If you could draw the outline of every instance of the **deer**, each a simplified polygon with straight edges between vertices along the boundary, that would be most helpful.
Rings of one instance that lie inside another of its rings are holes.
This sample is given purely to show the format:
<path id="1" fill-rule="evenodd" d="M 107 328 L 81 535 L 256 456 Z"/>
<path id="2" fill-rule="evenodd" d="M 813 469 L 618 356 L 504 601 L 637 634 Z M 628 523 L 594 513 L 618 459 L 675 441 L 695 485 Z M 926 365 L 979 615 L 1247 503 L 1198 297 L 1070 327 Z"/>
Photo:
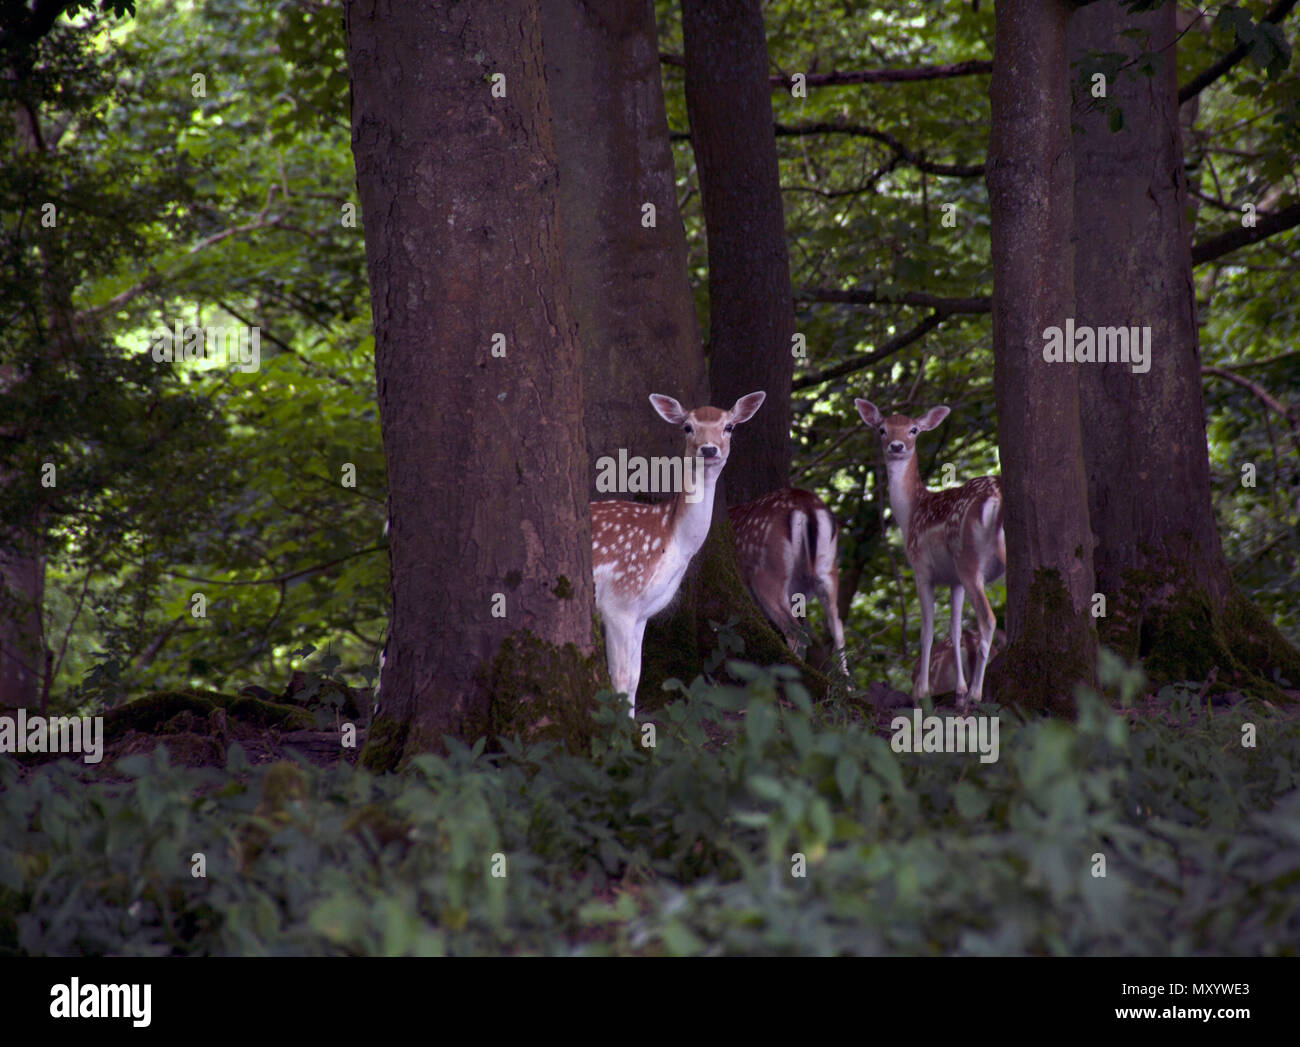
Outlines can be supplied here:
<path id="1" fill-rule="evenodd" d="M 842 671 L 847 674 L 844 634 L 838 611 L 837 522 L 825 503 L 815 493 L 796 488 L 784 488 L 764 495 L 752 501 L 729 508 L 741 575 L 756 603 L 796 654 L 800 654 L 798 626 L 791 607 L 794 594 L 816 595 L 827 617 Z"/>
<path id="2" fill-rule="evenodd" d="M 957 675 L 951 634 L 941 643 L 934 644 L 930 661 L 929 675 L 932 692 L 937 695 L 953 693 L 957 686 Z M 978 654 L 980 635 L 978 631 L 967 628 L 962 630 L 961 663 L 964 674 L 971 673 Z M 1000 629 L 996 629 L 991 648 L 991 654 L 1000 652 L 1006 645 L 1006 634 Z M 921 662 L 919 656 L 911 673 L 914 687 L 919 677 Z"/>
<path id="3" fill-rule="evenodd" d="M 1002 496 L 999 477 L 984 476 L 969 480 L 960 487 L 939 491 L 927 490 L 920 477 L 914 446 L 919 433 L 935 429 L 951 411 L 947 406 L 934 406 L 915 419 L 899 413 L 885 418 L 871 402 L 858 398 L 854 403 L 863 422 L 878 433 L 888 475 L 890 506 L 903 535 L 906 558 L 913 570 L 921 611 L 921 653 L 912 697 L 919 703 L 932 694 L 930 677 L 936 585 L 951 586 L 951 635 L 955 644 L 960 636 L 964 595 L 969 594 L 979 628 L 979 644 L 969 692 L 960 658 L 954 660 L 958 704 L 981 701 L 985 673 L 997 623 L 983 586 L 1005 574 L 1006 562 Z"/>
<path id="4" fill-rule="evenodd" d="M 684 482 L 671 500 L 654 505 L 623 500 L 590 502 L 596 605 L 604 625 L 609 678 L 617 693 L 626 693 L 631 717 L 635 719 L 643 637 L 647 621 L 672 603 L 690 563 L 705 542 L 711 526 L 717 480 L 728 459 L 733 428 L 751 418 L 763 403 L 767 393 L 760 391 L 742 396 L 728 411 L 707 405 L 688 411 L 671 396 L 651 394 L 651 406 L 666 422 L 681 427 L 685 440 L 683 480 L 694 475 L 694 483 Z"/>

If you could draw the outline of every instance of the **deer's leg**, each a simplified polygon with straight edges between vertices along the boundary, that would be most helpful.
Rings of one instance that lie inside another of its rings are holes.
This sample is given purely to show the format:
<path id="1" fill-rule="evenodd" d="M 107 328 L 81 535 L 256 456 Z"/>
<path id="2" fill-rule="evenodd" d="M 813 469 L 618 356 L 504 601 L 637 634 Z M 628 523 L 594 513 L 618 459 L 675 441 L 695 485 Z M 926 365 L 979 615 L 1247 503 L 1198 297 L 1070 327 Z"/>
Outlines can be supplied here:
<path id="1" fill-rule="evenodd" d="M 783 580 L 765 572 L 756 579 L 756 585 L 750 590 L 753 598 L 770 622 L 782 635 L 791 651 L 798 653 L 798 635 L 795 625 L 795 620 L 788 602 L 788 597 L 784 590 Z"/>
<path id="2" fill-rule="evenodd" d="M 953 654 L 956 696 L 959 703 L 965 700 L 967 692 L 962 656 L 963 652 L 962 637 L 962 615 L 965 591 L 961 584 L 956 584 L 951 587 L 951 613 L 949 638 L 953 647 Z"/>
<path id="3" fill-rule="evenodd" d="M 817 595 L 828 621 L 834 644 L 842 671 L 848 675 L 843 626 L 838 614 L 838 588 L 837 579 L 834 573 L 817 577 Z"/>
<path id="4" fill-rule="evenodd" d="M 973 679 L 969 697 L 971 702 L 979 702 L 982 697 L 983 680 L 996 627 L 996 619 L 985 592 L 982 578 L 977 576 L 973 581 L 971 589 L 971 600 L 979 626 L 980 637 L 978 653 L 973 673 Z"/>
<path id="5" fill-rule="evenodd" d="M 633 624 L 630 637 L 629 676 L 628 698 L 629 702 L 629 716 L 635 719 L 635 698 L 640 676 L 643 638 L 647 620 L 641 619 Z"/>
<path id="6" fill-rule="evenodd" d="M 918 573 L 916 577 L 916 586 L 920 603 L 921 625 L 921 651 L 919 675 L 914 690 L 914 698 L 918 703 L 930 696 L 930 662 L 933 639 L 934 609 L 934 588 L 931 579 Z"/>
<path id="7" fill-rule="evenodd" d="M 607 661 L 611 686 L 616 693 L 627 693 L 634 709 L 634 695 L 631 691 L 630 662 L 631 630 L 633 625 L 631 621 L 612 615 L 606 615 L 604 620 Z"/>

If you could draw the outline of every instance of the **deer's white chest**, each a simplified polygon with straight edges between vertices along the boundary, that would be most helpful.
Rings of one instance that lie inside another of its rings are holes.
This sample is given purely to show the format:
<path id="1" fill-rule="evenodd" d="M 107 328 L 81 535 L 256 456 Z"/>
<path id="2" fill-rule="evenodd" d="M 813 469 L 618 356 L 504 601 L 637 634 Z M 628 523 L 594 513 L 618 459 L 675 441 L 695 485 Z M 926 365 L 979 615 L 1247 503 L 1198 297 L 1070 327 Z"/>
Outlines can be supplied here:
<path id="1" fill-rule="evenodd" d="M 594 569 L 597 607 L 604 616 L 612 612 L 646 620 L 667 607 L 676 593 L 692 559 L 692 551 L 685 549 L 677 542 L 671 542 L 657 550 L 650 551 L 634 566 L 624 562 L 604 563 Z"/>

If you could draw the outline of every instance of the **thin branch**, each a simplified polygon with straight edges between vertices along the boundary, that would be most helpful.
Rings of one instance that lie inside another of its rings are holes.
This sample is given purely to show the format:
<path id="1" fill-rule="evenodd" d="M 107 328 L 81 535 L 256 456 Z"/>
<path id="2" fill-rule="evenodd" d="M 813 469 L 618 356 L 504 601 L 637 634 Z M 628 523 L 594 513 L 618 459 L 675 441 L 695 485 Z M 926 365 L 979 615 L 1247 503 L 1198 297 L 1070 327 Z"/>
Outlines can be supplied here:
<path id="1" fill-rule="evenodd" d="M 182 612 L 155 635 L 154 639 L 150 643 L 137 657 L 135 663 L 136 668 L 142 670 L 151 665 L 166 644 L 179 632 L 196 630 L 182 630 L 181 625 L 185 617 L 185 612 Z"/>
<path id="2" fill-rule="evenodd" d="M 177 572 L 167 571 L 160 572 L 170 577 L 202 584 L 224 586 L 282 585 L 296 578 L 323 571 L 360 556 L 387 549 L 387 544 L 378 544 L 348 554 L 327 562 L 266 579 L 240 580 L 219 580 L 186 575 Z"/>
<path id="3" fill-rule="evenodd" d="M 1211 261 L 1245 246 L 1256 243 L 1278 233 L 1300 225 L 1300 201 L 1284 209 L 1265 215 L 1257 213 L 1257 221 L 1254 227 L 1238 227 L 1194 245 L 1192 249 L 1192 265 L 1198 265 Z"/>
<path id="4" fill-rule="evenodd" d="M 1251 569 L 1276 546 L 1293 537 L 1293 533 L 1287 530 L 1284 530 L 1268 542 L 1252 557 L 1246 565 L 1245 570 Z M 1233 574 L 1238 574 L 1235 570 Z"/>
<path id="5" fill-rule="evenodd" d="M 925 81 L 992 73 L 992 60 L 968 60 L 955 63 L 917 66 L 906 68 L 885 68 L 805 74 L 805 84 L 810 87 Z M 685 60 L 681 55 L 661 52 L 660 59 L 662 64 L 685 69 Z M 790 88 L 794 83 L 792 75 L 776 75 L 769 78 L 772 88 Z"/>
<path id="6" fill-rule="evenodd" d="M 792 479 L 811 473 L 812 469 L 825 460 L 844 443 L 858 435 L 857 426 L 847 426 L 836 437 L 831 440 L 823 450 L 807 461 L 801 466 L 791 466 Z"/>
<path id="7" fill-rule="evenodd" d="M 921 154 L 909 148 L 898 139 L 888 133 L 867 125 L 843 123 L 817 122 L 803 125 L 774 125 L 774 132 L 777 137 L 785 137 L 818 134 L 840 134 L 868 138 L 887 147 L 911 166 L 926 173 L 950 177 L 982 177 L 985 171 L 984 163 L 968 164 L 947 164 L 928 160 Z"/>
<path id="8" fill-rule="evenodd" d="M 1218 365 L 1228 370 L 1239 371 L 1247 369 L 1268 366 L 1280 361 L 1300 356 L 1300 350 L 1291 350 L 1266 359 L 1255 360 L 1234 361 Z"/>
<path id="9" fill-rule="evenodd" d="M 1239 45 L 1230 51 L 1179 89 L 1178 100 L 1180 104 L 1195 96 L 1238 64 L 1248 55 L 1251 49 L 1251 45 Z M 1278 0 L 1260 21 L 1277 24 L 1295 7 L 1298 0 Z"/>
<path id="10" fill-rule="evenodd" d="M 1248 390 L 1268 408 L 1281 416 L 1294 431 L 1296 425 L 1296 419 L 1291 410 L 1273 396 L 1261 385 L 1239 374 L 1221 367 L 1211 366 L 1202 366 L 1202 374 L 1217 377 L 1235 384 Z"/>
<path id="11" fill-rule="evenodd" d="M 250 318 L 242 314 L 223 299 L 218 298 L 214 300 L 218 306 L 237 319 L 247 328 L 258 327 L 271 343 L 278 347 L 284 352 L 298 360 L 309 372 L 317 377 L 323 377 L 347 388 L 353 388 L 354 383 L 349 379 L 335 374 L 331 371 L 314 363 L 284 341 L 259 324 L 254 324 Z"/>
<path id="12" fill-rule="evenodd" d="M 860 305 L 898 305 L 933 309 L 945 315 L 964 313 L 978 314 L 991 313 L 991 298 L 985 296 L 959 297 L 948 298 L 924 292 L 882 291 L 871 289 L 842 290 L 831 288 L 805 288 L 796 293 L 795 300 Z"/>
<path id="13" fill-rule="evenodd" d="M 92 569 L 87 568 L 80 595 L 73 615 L 62 639 L 58 655 L 47 675 L 45 686 L 45 691 L 47 695 L 52 681 L 56 678 L 64 659 L 71 634 L 82 612 L 93 573 Z"/>
<path id="14" fill-rule="evenodd" d="M 805 74 L 804 84 L 809 87 L 815 87 L 927 81 L 992 73 L 993 62 L 989 60 L 968 60 L 962 62 L 899 68 L 885 68 Z M 772 87 L 788 89 L 794 85 L 793 75 L 770 77 Z"/>
<path id="15" fill-rule="evenodd" d="M 792 382 L 791 389 L 796 390 L 811 387 L 861 370 L 900 351 L 923 337 L 930 331 L 937 327 L 947 318 L 947 314 L 935 311 L 914 327 L 886 343 L 874 352 L 849 360 L 818 373 L 797 378 Z"/>
<path id="16" fill-rule="evenodd" d="M 281 225 L 286 215 L 280 215 L 266 218 L 276 189 L 273 184 L 269 189 L 266 204 L 253 221 L 237 226 L 230 227 L 203 239 L 189 248 L 185 255 L 192 255 L 229 237 Z M 140 295 L 154 289 L 164 281 L 164 275 L 155 272 L 139 283 L 125 290 L 102 304 L 90 307 L 80 312 L 79 317 L 89 319 L 120 308 Z M 179 270 L 170 277 L 174 278 L 179 274 Z"/>
<path id="17" fill-rule="evenodd" d="M 1213 206 L 1220 210 L 1230 213 L 1238 215 L 1242 213 L 1239 207 L 1235 205 L 1218 198 L 1189 187 L 1189 194 L 1194 197 L 1203 202 Z"/>

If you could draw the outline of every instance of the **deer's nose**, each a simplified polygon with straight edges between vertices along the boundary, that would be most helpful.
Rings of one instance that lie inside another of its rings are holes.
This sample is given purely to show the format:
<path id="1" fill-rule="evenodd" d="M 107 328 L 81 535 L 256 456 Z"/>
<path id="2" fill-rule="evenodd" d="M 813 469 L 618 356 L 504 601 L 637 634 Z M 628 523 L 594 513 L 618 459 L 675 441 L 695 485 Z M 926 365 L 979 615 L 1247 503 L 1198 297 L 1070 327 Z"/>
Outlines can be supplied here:
<path id="1" fill-rule="evenodd" d="M 707 444 L 700 447 L 700 456 L 707 458 L 714 458 L 718 456 L 719 450 L 715 445 Z"/>
<path id="2" fill-rule="evenodd" d="M 894 453 L 901 452 L 904 448 L 904 443 L 901 441 L 892 441 L 889 445 L 889 450 Z"/>

